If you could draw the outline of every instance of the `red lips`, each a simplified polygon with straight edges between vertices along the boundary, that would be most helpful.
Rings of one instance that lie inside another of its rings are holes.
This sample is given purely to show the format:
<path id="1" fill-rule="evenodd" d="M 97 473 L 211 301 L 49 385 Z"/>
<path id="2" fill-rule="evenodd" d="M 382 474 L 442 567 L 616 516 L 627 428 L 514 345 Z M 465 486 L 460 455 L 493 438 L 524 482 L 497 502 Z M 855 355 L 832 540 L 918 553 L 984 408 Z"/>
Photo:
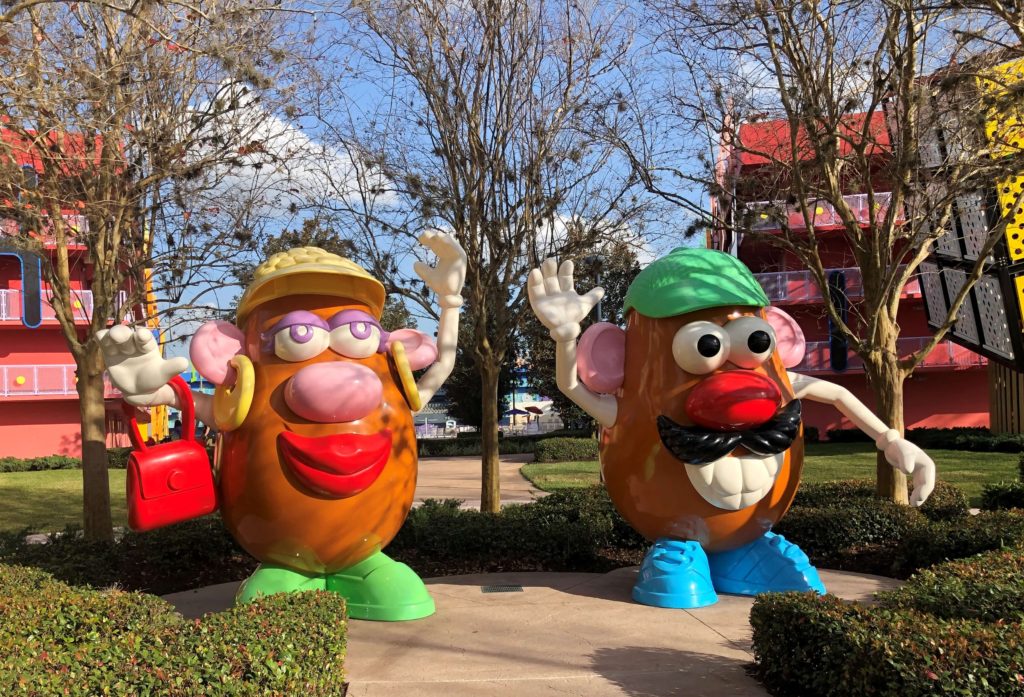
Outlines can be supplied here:
<path id="1" fill-rule="evenodd" d="M 307 488 L 315 493 L 332 498 L 346 498 L 362 492 L 375 482 L 383 470 L 390 456 L 392 439 L 391 432 L 386 429 L 374 434 L 339 434 L 317 437 L 307 437 L 288 431 L 281 432 L 278 437 L 278 448 L 283 462 L 293 475 Z"/>

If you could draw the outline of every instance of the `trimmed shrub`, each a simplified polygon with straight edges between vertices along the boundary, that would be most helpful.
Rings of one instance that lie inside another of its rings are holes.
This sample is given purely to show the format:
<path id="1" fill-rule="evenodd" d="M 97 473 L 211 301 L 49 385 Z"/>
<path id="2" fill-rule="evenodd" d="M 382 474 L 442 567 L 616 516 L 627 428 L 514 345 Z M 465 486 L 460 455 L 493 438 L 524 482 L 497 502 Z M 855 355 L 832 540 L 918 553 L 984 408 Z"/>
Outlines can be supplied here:
<path id="1" fill-rule="evenodd" d="M 982 554 L 971 558 L 942 563 L 920 572 L 899 589 L 878 594 L 877 599 L 880 604 L 895 609 L 912 609 L 946 619 L 974 619 L 989 622 L 1024 622 L 1024 553 L 1020 550 L 1005 551 L 1001 550 Z"/>
<path id="2" fill-rule="evenodd" d="M 993 434 L 989 429 L 981 427 L 958 427 L 956 428 L 923 428 L 907 429 L 905 438 L 925 449 L 943 449 L 1004 452 L 1024 452 L 1024 434 Z M 840 443 L 861 442 L 868 443 L 872 440 L 859 429 L 831 429 L 826 432 L 830 442 Z"/>
<path id="3" fill-rule="evenodd" d="M 967 558 L 983 552 L 1021 545 L 1024 541 L 1024 511 L 982 511 L 977 515 L 958 520 L 937 522 L 910 530 L 898 543 L 896 575 L 903 576 L 944 561 Z"/>
<path id="4" fill-rule="evenodd" d="M 786 593 L 762 595 L 755 600 L 751 613 L 754 652 L 759 676 L 774 694 L 826 697 L 921 697 L 939 695 L 969 695 L 976 697 L 1024 695 L 1024 636 L 1020 624 L 991 624 L 968 620 L 943 620 L 919 611 L 861 607 L 830 596 Z"/>
<path id="5" fill-rule="evenodd" d="M 551 438 L 538 442 L 534 447 L 534 462 L 542 462 L 590 461 L 598 459 L 598 441 L 592 438 Z"/>
<path id="6" fill-rule="evenodd" d="M 455 439 L 419 439 L 417 444 L 420 457 L 446 457 L 480 455 L 482 451 L 480 432 L 458 432 Z M 542 434 L 506 437 L 500 431 L 499 450 L 501 454 L 517 454 L 532 453 L 537 443 L 554 438 L 589 438 L 591 434 L 588 430 L 568 429 L 561 429 Z"/>
<path id="7" fill-rule="evenodd" d="M 162 594 L 218 583 L 241 580 L 255 569 L 257 562 L 242 550 L 228 533 L 219 516 L 210 516 L 143 533 L 127 532 L 114 542 L 85 541 L 79 529 L 71 527 L 62 532 L 49 535 L 47 544 L 30 544 L 25 541 L 25 531 L 0 533 L 0 563 L 30 566 L 45 570 L 60 580 L 70 584 L 103 588 L 116 585 L 122 588 Z"/>
<path id="8" fill-rule="evenodd" d="M 756 598 L 751 614 L 754 649 L 760 677 L 775 694 L 799 694 L 849 697 L 864 695 L 1024 695 L 1024 634 L 1020 622 L 1024 614 L 1024 551 L 989 553 L 960 561 L 943 564 L 916 576 L 898 590 L 878 594 L 874 607 L 847 603 L 830 596 L 822 598 L 809 594 L 770 594 Z"/>
<path id="9" fill-rule="evenodd" d="M 79 459 L 60 455 L 31 458 L 24 458 L 4 457 L 0 458 L 0 473 L 70 469 L 81 468 L 81 463 Z"/>
<path id="10" fill-rule="evenodd" d="M 849 500 L 832 506 L 814 507 L 794 507 L 772 529 L 798 545 L 818 563 L 828 566 L 839 553 L 848 548 L 875 543 L 885 543 L 902 539 L 913 531 L 925 526 L 928 520 L 914 509 L 888 501 L 871 498 Z"/>
<path id="11" fill-rule="evenodd" d="M 820 432 L 818 427 L 810 426 L 804 426 L 804 440 L 808 443 L 815 443 L 820 442 Z"/>
<path id="12" fill-rule="evenodd" d="M 816 507 L 841 505 L 850 501 L 861 501 L 875 498 L 875 482 L 871 480 L 855 479 L 809 484 L 801 484 L 793 503 L 793 507 Z M 969 515 L 969 501 L 965 493 L 958 487 L 940 480 L 936 482 L 933 492 L 919 510 L 928 518 L 934 520 L 951 520 Z"/>
<path id="13" fill-rule="evenodd" d="M 277 595 L 197 621 L 187 621 L 175 613 L 172 606 L 156 597 L 143 594 L 71 588 L 44 573 L 18 567 L 0 566 L 0 613 L 5 619 L 0 628 L 0 684 L 5 685 L 5 694 L 90 696 L 99 694 L 250 695 L 281 694 L 336 695 L 343 681 L 346 628 L 343 599 L 339 595 L 320 592 Z"/>
<path id="14" fill-rule="evenodd" d="M 1024 509 L 1024 481 L 1011 481 L 994 484 L 988 484 L 983 487 L 981 505 L 982 510 Z"/>

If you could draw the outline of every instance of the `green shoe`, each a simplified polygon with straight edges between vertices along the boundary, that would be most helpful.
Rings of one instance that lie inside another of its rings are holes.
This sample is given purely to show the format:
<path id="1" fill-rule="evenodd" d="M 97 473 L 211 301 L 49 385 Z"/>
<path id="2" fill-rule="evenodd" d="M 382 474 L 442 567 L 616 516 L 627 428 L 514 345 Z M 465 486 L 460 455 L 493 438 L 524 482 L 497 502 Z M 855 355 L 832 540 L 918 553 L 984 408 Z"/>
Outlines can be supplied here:
<path id="1" fill-rule="evenodd" d="M 310 590 L 325 590 L 325 580 L 323 574 L 308 574 L 290 569 L 286 567 L 268 564 L 261 564 L 253 574 L 240 585 L 235 597 L 235 604 L 240 605 L 250 602 L 260 596 L 266 596 L 284 592 L 294 592 Z"/>
<path id="2" fill-rule="evenodd" d="M 326 587 L 328 591 L 337 592 L 346 598 L 348 615 L 352 619 L 387 621 L 402 621 L 418 619 L 430 616 L 435 612 L 435 606 L 422 581 L 406 564 L 394 561 L 381 552 L 377 552 L 352 567 L 326 576 Z"/>

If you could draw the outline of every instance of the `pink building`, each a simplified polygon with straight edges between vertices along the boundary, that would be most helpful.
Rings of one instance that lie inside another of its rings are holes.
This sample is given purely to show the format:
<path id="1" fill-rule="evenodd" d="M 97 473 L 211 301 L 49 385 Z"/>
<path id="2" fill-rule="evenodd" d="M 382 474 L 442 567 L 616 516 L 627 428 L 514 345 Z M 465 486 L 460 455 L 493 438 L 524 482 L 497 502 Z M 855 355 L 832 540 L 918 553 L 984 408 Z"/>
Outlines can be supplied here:
<path id="1" fill-rule="evenodd" d="M 734 236 L 718 230 L 709 236 L 709 245 L 733 252 L 753 271 L 773 303 L 788 312 L 800 323 L 808 343 L 805 359 L 795 370 L 842 384 L 870 406 L 874 402 L 859 358 L 832 339 L 820 289 L 794 256 L 752 236 Z M 989 426 L 989 390 L 986 358 L 946 340 L 934 349 L 905 384 L 905 427 Z M 784 215 L 791 230 L 797 232 L 808 227 L 798 206 L 786 201 L 757 201 L 758 179 L 771 173 L 771 160 L 747 151 L 776 152 L 788 143 L 789 124 L 784 120 L 741 125 L 738 139 L 747 146 L 726 154 L 722 167 L 736 178 L 736 198 L 746 209 L 755 211 L 751 229 L 770 234 L 781 230 L 777 215 L 757 212 L 770 206 Z M 861 294 L 859 269 L 842 231 L 842 224 L 828 203 L 818 201 L 811 207 L 819 248 L 830 279 L 838 287 L 845 287 L 853 322 Z M 930 339 L 921 290 L 916 279 L 904 287 L 898 316 L 901 355 L 909 355 Z M 806 402 L 805 422 L 818 428 L 823 438 L 828 429 L 854 427 L 833 409 Z M 852 189 L 846 199 L 864 220 L 868 221 L 867 196 Z M 887 140 L 882 115 L 878 113 L 879 156 L 884 158 Z M 876 203 L 885 204 L 885 185 L 881 178 L 874 184 Z"/>

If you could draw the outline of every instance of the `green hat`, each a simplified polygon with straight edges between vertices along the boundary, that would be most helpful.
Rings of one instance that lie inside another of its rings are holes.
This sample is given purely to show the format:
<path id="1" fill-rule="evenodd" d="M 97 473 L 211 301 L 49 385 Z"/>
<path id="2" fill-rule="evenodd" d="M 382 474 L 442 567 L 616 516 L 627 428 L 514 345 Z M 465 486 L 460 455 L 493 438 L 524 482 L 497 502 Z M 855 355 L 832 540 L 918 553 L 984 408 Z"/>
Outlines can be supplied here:
<path id="1" fill-rule="evenodd" d="M 767 307 L 770 303 L 763 290 L 748 268 L 736 258 L 724 252 L 709 249 L 679 247 L 667 255 L 654 261 L 638 274 L 627 291 L 623 309 L 624 313 L 632 308 L 641 314 L 653 318 L 663 318 L 716 307 L 739 306 Z"/>

